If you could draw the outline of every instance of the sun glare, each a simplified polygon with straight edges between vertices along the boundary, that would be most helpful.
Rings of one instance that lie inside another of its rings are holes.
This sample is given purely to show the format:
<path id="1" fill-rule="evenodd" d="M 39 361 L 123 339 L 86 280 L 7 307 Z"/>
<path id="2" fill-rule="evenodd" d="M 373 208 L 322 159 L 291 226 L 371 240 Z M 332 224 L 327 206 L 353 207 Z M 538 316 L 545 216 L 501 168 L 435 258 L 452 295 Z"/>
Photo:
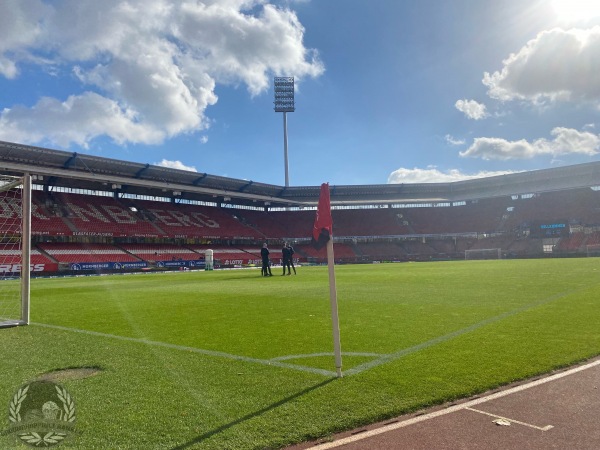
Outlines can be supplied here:
<path id="1" fill-rule="evenodd" d="M 553 0 L 552 4 L 556 14 L 561 19 L 567 21 L 575 21 L 592 19 L 600 16 L 600 0 Z"/>

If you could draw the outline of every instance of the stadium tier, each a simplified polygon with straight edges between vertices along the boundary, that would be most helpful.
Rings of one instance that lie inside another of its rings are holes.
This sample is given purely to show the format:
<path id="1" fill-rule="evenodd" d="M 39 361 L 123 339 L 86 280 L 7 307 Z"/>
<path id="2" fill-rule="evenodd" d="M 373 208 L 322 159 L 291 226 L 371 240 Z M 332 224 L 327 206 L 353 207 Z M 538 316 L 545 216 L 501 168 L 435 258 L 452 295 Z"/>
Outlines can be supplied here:
<path id="1" fill-rule="evenodd" d="M 286 187 L 48 149 L 0 141 L 0 158 L 7 175 L 32 174 L 32 263 L 38 262 L 48 268 L 67 270 L 75 264 L 78 270 L 151 270 L 155 268 L 200 267 L 207 249 L 213 250 L 215 264 L 223 266 L 255 265 L 260 263 L 259 249 L 268 241 L 273 263 L 280 263 L 282 242 L 290 241 L 296 249 L 295 258 L 302 263 L 324 263 L 326 250 L 316 251 L 310 244 L 320 186 Z M 449 183 L 399 184 L 359 186 L 330 186 L 336 262 L 402 261 L 483 257 L 595 256 L 600 253 L 600 162 Z M 0 214 L 6 218 L 17 217 L 19 212 L 7 197 L 0 196 Z M 1 231 L 4 241 L 10 241 L 16 230 L 7 226 Z"/>
<path id="2" fill-rule="evenodd" d="M 3 264 L 21 264 L 21 250 L 14 250 L 0 249 L 0 259 Z M 36 248 L 31 251 L 31 264 L 46 264 L 54 262 L 51 259 L 40 253 Z"/>
<path id="3" fill-rule="evenodd" d="M 122 248 L 129 253 L 135 256 L 141 260 L 153 262 L 158 261 L 166 261 L 183 260 L 190 261 L 204 259 L 204 254 L 181 246 L 166 244 L 123 244 Z"/>
<path id="4" fill-rule="evenodd" d="M 280 244 L 287 239 L 294 243 L 298 262 L 323 262 L 326 257 L 325 249 L 315 250 L 309 243 L 314 217 L 314 210 L 289 210 L 267 211 L 227 208 L 132 199 L 120 199 L 104 196 L 58 193 L 49 194 L 37 190 L 33 196 L 32 223 L 34 241 L 39 241 L 31 260 L 48 263 L 121 262 L 195 261 L 204 259 L 204 251 L 213 249 L 215 261 L 226 266 L 260 264 L 260 243 L 271 240 L 271 259 L 276 265 L 281 262 Z M 600 242 L 594 227 L 600 225 L 600 193 L 588 188 L 537 194 L 529 196 L 493 198 L 461 203 L 454 206 L 428 206 L 392 208 L 342 209 L 333 211 L 336 262 L 427 260 L 438 258 L 463 258 L 466 251 L 501 248 L 504 255 L 525 257 L 543 253 L 542 240 L 550 241 L 553 252 L 584 253 Z M 68 238 L 71 242 L 42 242 Z M 4 206 L 4 214 L 11 213 L 10 207 Z M 161 242 L 147 244 L 148 239 Z M 76 242 L 85 237 L 88 242 Z"/>
<path id="5" fill-rule="evenodd" d="M 104 262 L 136 262 L 140 260 L 132 255 L 114 246 L 106 244 L 89 244 L 67 243 L 39 243 L 38 248 L 58 263 Z"/>

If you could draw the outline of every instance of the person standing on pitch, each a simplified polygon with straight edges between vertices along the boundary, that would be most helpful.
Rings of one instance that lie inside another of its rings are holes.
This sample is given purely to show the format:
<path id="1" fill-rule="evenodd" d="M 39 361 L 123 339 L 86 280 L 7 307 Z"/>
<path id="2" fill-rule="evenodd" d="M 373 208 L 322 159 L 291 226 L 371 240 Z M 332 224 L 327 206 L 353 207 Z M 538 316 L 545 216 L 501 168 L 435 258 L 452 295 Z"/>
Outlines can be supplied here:
<path id="1" fill-rule="evenodd" d="M 287 242 L 283 244 L 282 253 L 282 259 L 283 271 L 282 276 L 287 274 L 286 273 L 286 265 L 288 271 L 287 275 L 291 275 L 290 264 L 291 257 L 289 249 L 287 246 Z"/>
<path id="2" fill-rule="evenodd" d="M 291 265 L 292 270 L 293 270 L 295 275 L 296 275 L 296 271 L 294 263 L 293 256 L 295 252 L 293 248 L 290 244 L 291 243 L 287 243 L 287 246 L 289 254 L 289 261 Z"/>
<path id="3" fill-rule="evenodd" d="M 263 248 L 261 250 L 262 263 L 261 274 L 263 276 L 272 276 L 271 268 L 270 267 L 269 252 L 267 243 L 263 243 Z"/>

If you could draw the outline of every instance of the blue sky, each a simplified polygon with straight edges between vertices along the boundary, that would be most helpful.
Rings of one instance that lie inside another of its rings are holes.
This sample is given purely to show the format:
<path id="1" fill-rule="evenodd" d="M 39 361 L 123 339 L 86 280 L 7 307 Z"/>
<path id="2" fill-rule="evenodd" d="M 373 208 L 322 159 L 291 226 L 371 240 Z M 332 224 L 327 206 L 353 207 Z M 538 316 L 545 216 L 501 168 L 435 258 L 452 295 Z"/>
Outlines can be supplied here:
<path id="1" fill-rule="evenodd" d="M 294 76 L 296 81 L 296 111 L 288 114 L 290 185 L 439 182 L 596 161 L 600 148 L 600 2 L 589 0 L 452 0 L 196 0 L 178 1 L 156 0 L 3 0 L 0 4 L 0 140 L 23 143 L 143 163 L 155 164 L 280 185 L 284 185 L 283 114 L 273 112 L 273 76 Z"/>

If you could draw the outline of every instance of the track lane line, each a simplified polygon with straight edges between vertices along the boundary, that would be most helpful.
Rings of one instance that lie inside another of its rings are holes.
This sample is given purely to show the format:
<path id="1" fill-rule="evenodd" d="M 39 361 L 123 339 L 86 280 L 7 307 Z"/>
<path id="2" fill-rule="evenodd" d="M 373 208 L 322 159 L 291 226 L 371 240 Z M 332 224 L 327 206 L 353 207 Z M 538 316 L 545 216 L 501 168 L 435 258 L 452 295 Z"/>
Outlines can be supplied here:
<path id="1" fill-rule="evenodd" d="M 539 427 L 535 425 L 523 422 L 495 414 L 480 410 L 473 408 L 468 407 L 464 409 L 471 411 L 499 419 L 502 419 L 512 423 L 518 424 L 524 426 L 542 431 L 547 431 L 554 428 L 551 424 L 544 427 Z"/>
<path id="2" fill-rule="evenodd" d="M 326 450 L 342 446 L 405 427 L 459 411 L 493 400 L 517 393 L 549 382 L 554 381 L 596 366 L 600 365 L 600 359 L 593 362 L 553 375 L 543 378 L 480 398 L 472 400 L 462 404 L 451 406 L 445 409 L 415 417 L 399 422 L 387 425 L 355 435 L 344 438 L 331 442 L 318 445 L 311 447 L 311 450 Z"/>

